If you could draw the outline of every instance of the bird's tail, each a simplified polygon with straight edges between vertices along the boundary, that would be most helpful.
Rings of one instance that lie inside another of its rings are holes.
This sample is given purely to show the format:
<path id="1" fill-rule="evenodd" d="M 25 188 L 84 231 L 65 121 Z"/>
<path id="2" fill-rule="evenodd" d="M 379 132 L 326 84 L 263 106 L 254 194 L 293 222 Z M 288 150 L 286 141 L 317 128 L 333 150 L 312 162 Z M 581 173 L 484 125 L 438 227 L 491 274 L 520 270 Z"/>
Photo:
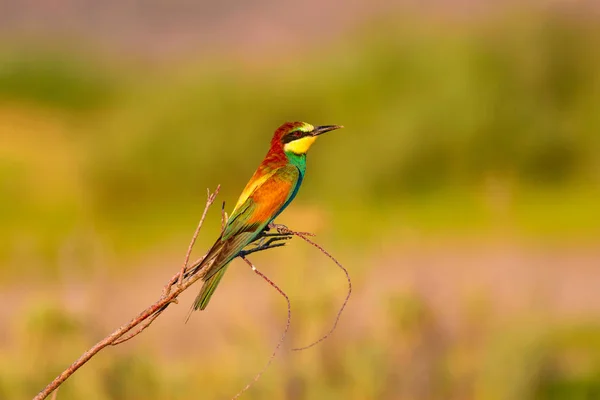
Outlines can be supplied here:
<path id="1" fill-rule="evenodd" d="M 228 265 L 224 265 L 226 266 L 221 267 L 218 271 L 207 280 L 204 283 L 199 293 L 194 302 L 193 306 L 193 310 L 204 310 L 208 304 L 213 294 L 227 269 Z"/>
<path id="2" fill-rule="evenodd" d="M 204 310 L 208 304 L 211 297 L 219 283 L 227 268 L 227 265 L 217 265 L 223 263 L 221 255 L 224 245 L 220 237 L 208 252 L 202 261 L 197 265 L 188 269 L 188 274 L 192 274 L 208 266 L 207 274 L 213 270 L 217 270 L 217 272 L 208 277 L 203 279 L 204 283 L 191 308 L 190 313 L 195 310 Z"/>
<path id="3" fill-rule="evenodd" d="M 188 270 L 189 275 L 195 273 L 203 268 L 207 268 L 206 272 L 203 278 L 204 283 L 199 293 L 194 302 L 190 312 L 197 310 L 204 310 L 207 306 L 211 298 L 227 269 L 228 265 L 239 253 L 256 235 L 254 231 L 240 233 L 223 241 L 221 236 L 209 251 L 206 256 L 199 264 Z"/>

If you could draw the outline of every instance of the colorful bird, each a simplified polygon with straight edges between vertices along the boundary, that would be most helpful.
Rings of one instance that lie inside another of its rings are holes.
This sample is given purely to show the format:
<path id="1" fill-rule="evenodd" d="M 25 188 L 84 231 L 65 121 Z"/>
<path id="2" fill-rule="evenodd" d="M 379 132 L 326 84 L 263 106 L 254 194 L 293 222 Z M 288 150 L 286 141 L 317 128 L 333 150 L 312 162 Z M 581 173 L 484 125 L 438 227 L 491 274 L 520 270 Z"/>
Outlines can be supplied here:
<path id="1" fill-rule="evenodd" d="M 268 229 L 268 225 L 286 208 L 296 195 L 304 178 L 306 167 L 306 153 L 319 135 L 343 127 L 337 125 L 315 126 L 302 122 L 288 122 L 279 127 L 274 133 L 268 153 L 244 189 L 221 234 L 204 259 L 194 270 L 208 267 L 203 278 L 204 283 L 193 305 L 193 310 L 205 309 L 231 261 L 239 255 L 245 247 L 257 239 Z"/>

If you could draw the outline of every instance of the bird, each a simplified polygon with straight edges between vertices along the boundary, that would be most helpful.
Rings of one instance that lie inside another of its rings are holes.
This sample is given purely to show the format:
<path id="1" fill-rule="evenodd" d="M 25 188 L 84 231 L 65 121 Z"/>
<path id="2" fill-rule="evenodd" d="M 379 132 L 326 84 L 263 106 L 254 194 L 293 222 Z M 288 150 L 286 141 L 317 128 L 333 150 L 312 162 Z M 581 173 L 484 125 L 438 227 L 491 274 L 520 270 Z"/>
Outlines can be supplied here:
<path id="1" fill-rule="evenodd" d="M 271 223 L 295 198 L 304 179 L 306 168 L 306 154 L 318 137 L 324 133 L 343 128 L 341 125 L 330 125 L 316 126 L 303 122 L 286 122 L 275 130 L 267 154 L 243 190 L 220 235 L 201 262 L 194 270 L 207 269 L 202 278 L 204 283 L 189 312 L 205 309 L 219 284 L 231 261 L 241 254 L 245 247 L 257 240 L 268 230 Z"/>

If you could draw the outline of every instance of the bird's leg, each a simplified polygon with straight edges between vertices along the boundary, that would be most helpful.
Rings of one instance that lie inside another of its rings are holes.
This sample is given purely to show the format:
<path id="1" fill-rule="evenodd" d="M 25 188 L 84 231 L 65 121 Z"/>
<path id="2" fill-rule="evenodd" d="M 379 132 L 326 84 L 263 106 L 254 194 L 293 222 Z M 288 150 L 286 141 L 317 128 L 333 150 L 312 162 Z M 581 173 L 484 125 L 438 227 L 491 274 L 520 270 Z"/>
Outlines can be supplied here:
<path id="1" fill-rule="evenodd" d="M 274 238 L 279 237 L 284 238 L 282 237 L 288 238 L 292 236 L 290 233 L 285 232 L 268 233 L 271 228 L 270 224 L 269 224 L 262 230 L 254 240 L 253 243 L 256 242 L 257 246 L 260 246 L 264 244 L 264 240 L 269 237 Z"/>
<path id="2" fill-rule="evenodd" d="M 270 222 L 267 226 L 266 230 L 271 230 L 271 229 L 275 230 L 280 233 L 288 232 L 290 231 L 288 227 L 282 224 L 277 224 L 273 222 Z"/>
<path id="3" fill-rule="evenodd" d="M 276 230 L 279 234 L 291 235 L 310 236 L 317 236 L 313 233 L 309 232 L 304 232 L 294 231 L 290 229 L 285 225 L 281 224 L 276 224 L 272 222 L 268 224 L 267 228 Z"/>

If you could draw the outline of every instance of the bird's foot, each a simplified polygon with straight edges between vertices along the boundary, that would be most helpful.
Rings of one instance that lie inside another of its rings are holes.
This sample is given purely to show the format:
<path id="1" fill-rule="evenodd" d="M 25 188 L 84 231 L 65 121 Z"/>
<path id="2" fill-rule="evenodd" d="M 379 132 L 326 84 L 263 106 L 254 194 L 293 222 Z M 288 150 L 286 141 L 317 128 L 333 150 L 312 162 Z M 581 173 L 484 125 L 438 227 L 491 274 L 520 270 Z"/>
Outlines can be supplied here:
<path id="1" fill-rule="evenodd" d="M 291 231 L 286 225 L 282 224 L 277 224 L 273 222 L 270 222 L 267 227 L 269 231 L 270 230 L 275 230 L 279 233 L 282 234 L 291 232 Z"/>
<path id="2" fill-rule="evenodd" d="M 276 224 L 272 222 L 268 224 L 268 229 L 272 229 L 276 230 L 279 234 L 284 235 L 289 235 L 310 236 L 317 236 L 313 233 L 309 232 L 304 232 L 294 231 L 290 229 L 285 225 L 281 224 Z"/>

